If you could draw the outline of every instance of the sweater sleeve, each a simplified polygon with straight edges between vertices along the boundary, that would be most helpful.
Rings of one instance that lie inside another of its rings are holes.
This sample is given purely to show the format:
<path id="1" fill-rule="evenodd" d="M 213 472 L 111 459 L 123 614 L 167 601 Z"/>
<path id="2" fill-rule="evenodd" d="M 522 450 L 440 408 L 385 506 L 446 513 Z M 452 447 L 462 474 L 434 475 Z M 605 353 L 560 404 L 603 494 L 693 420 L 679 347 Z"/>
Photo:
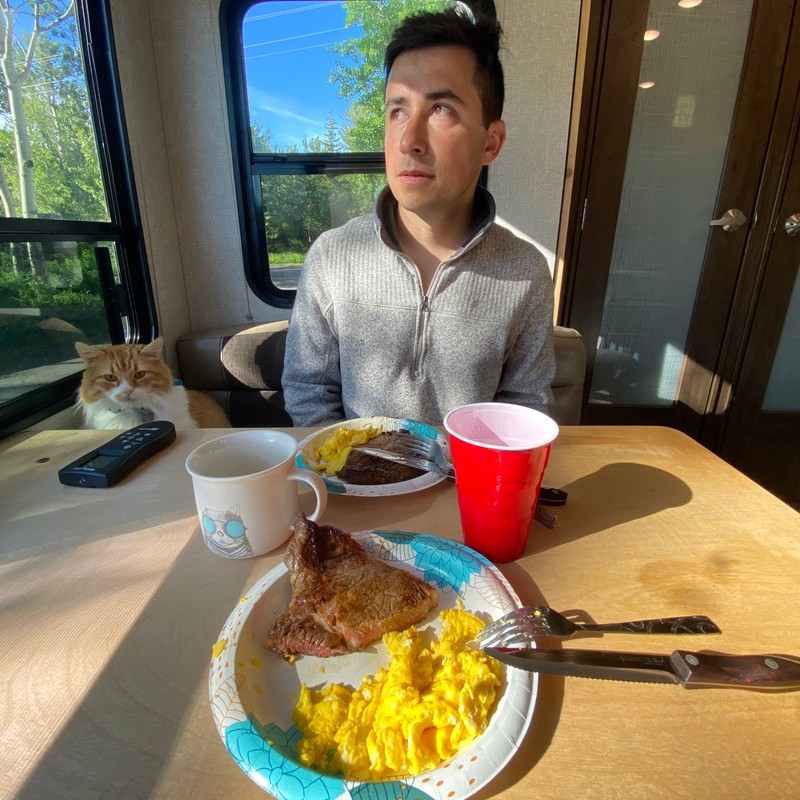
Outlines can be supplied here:
<path id="1" fill-rule="evenodd" d="M 521 310 L 519 322 L 515 327 L 517 334 L 512 341 L 510 349 L 505 361 L 495 400 L 519 404 L 547 413 L 553 402 L 552 383 L 555 373 L 555 360 L 553 340 L 553 313 L 554 299 L 553 284 L 544 257 L 539 254 L 535 264 L 535 274 L 531 285 L 528 304 Z"/>
<path id="2" fill-rule="evenodd" d="M 282 382 L 286 408 L 295 426 L 310 426 L 331 424 L 344 418 L 342 401 L 339 345 L 333 323 L 333 302 L 325 281 L 326 259 L 323 234 L 309 251 L 298 282 L 297 293 L 288 330 Z"/>

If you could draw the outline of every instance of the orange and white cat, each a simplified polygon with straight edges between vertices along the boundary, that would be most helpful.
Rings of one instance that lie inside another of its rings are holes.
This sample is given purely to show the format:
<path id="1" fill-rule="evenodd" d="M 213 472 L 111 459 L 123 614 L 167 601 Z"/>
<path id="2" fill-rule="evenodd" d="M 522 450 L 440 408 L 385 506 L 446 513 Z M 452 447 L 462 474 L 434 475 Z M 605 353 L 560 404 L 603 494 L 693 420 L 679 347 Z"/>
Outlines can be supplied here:
<path id="1" fill-rule="evenodd" d="M 79 388 L 77 405 L 82 411 L 85 427 L 93 429 L 128 429 L 148 421 L 163 420 L 172 422 L 177 429 L 221 427 L 232 427 L 221 407 L 210 397 L 200 392 L 186 389 L 175 381 L 169 367 L 163 359 L 164 338 L 159 337 L 148 345 L 120 344 L 100 348 L 80 342 L 76 342 L 76 349 L 86 365 Z"/>

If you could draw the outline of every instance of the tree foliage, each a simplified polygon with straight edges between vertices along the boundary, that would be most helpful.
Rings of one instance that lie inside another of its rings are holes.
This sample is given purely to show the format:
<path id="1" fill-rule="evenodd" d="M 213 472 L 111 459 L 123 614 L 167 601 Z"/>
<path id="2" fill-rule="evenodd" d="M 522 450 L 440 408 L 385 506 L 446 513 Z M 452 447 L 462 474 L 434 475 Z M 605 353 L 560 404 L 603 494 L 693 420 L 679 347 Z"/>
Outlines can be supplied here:
<path id="1" fill-rule="evenodd" d="M 108 217 L 81 57 L 81 51 L 74 14 L 74 0 L 41 0 L 37 2 L 0 0 L 0 200 L 4 216 L 32 219 L 45 217 L 50 218 L 106 221 Z M 47 263 L 48 248 L 33 243 L 8 247 L 0 256 L 0 271 L 15 274 L 30 272 L 46 283 L 52 276 L 52 265 Z"/>
<path id="2" fill-rule="evenodd" d="M 424 10 L 442 10 L 450 5 L 450 0 L 376 0 L 375 2 L 349 3 L 345 25 L 349 28 L 359 29 L 362 33 L 332 46 L 341 59 L 334 67 L 328 82 L 337 83 L 340 96 L 351 101 L 348 114 L 349 123 L 341 136 L 351 151 L 375 152 L 383 150 L 384 112 L 384 81 L 383 62 L 385 49 L 393 32 L 405 17 Z"/>
<path id="3" fill-rule="evenodd" d="M 40 2 L 0 0 L 0 112 L 3 116 L 0 158 L 0 196 L 6 216 L 33 218 L 42 216 L 76 219 L 107 220 L 107 214 L 86 89 L 72 0 L 53 0 Z"/>

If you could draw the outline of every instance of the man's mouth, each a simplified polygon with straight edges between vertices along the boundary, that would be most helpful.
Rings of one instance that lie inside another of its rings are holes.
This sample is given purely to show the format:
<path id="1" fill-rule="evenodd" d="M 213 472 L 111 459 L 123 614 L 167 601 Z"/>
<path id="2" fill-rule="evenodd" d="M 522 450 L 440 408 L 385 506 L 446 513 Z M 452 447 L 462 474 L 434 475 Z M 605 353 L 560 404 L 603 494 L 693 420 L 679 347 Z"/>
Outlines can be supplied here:
<path id="1" fill-rule="evenodd" d="M 433 175 L 432 174 L 417 170 L 404 170 L 399 173 L 398 177 L 405 182 L 421 182 L 433 179 Z"/>

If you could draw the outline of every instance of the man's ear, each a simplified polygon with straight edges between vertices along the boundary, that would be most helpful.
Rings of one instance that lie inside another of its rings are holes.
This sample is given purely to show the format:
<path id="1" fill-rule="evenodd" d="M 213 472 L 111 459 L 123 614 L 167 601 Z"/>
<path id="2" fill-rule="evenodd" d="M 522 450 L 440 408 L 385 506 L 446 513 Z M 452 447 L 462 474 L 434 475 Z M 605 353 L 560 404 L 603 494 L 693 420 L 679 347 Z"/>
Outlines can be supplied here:
<path id="1" fill-rule="evenodd" d="M 482 165 L 486 166 L 495 160 L 499 154 L 502 148 L 506 138 L 506 127 L 503 120 L 495 120 L 488 126 L 486 143 L 483 155 Z"/>

